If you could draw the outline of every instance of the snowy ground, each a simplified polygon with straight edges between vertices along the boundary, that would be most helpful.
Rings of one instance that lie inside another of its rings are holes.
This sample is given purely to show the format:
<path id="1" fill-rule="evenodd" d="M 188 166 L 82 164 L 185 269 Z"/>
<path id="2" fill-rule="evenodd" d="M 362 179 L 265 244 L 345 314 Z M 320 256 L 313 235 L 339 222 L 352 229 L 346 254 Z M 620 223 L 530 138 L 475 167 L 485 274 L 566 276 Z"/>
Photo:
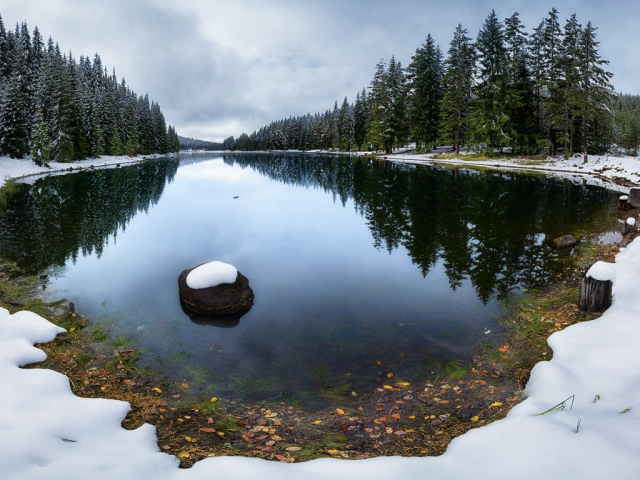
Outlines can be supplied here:
<path id="1" fill-rule="evenodd" d="M 140 155 L 136 157 L 122 156 L 106 156 L 96 159 L 90 159 L 68 163 L 50 162 L 49 168 L 37 166 L 29 156 L 23 159 L 12 159 L 8 157 L 0 157 L 0 188 L 9 179 L 29 176 L 62 173 L 67 173 L 70 169 L 79 170 L 93 167 L 98 168 L 112 167 L 119 164 L 121 165 L 140 162 L 145 158 L 150 158 L 156 156 L 144 157 Z"/>
<path id="2" fill-rule="evenodd" d="M 156 442 L 154 428 L 147 425 L 133 431 L 122 430 L 120 422 L 128 410 L 128 404 L 113 400 L 77 398 L 72 394 L 67 377 L 49 370 L 18 368 L 23 365 L 43 360 L 45 353 L 33 347 L 34 343 L 51 341 L 62 330 L 33 313 L 21 312 L 12 315 L 0 308 L 0 479 L 118 479 L 141 478 L 189 480 L 294 479 L 458 479 L 640 479 L 640 296 L 637 291 L 640 268 L 640 242 L 639 238 L 621 252 L 610 269 L 602 269 L 611 278 L 615 277 L 613 306 L 599 319 L 574 325 L 551 336 L 548 342 L 554 351 L 553 360 L 536 364 L 526 389 L 529 398 L 513 409 L 505 419 L 469 432 L 453 441 L 442 457 L 413 458 L 391 457 L 352 461 L 333 459 L 321 459 L 299 464 L 289 464 L 237 457 L 208 458 L 187 470 L 179 470 L 176 458 L 160 452 Z M 580 172 L 610 166 L 617 176 L 635 180 L 640 177 L 640 161 L 610 158 L 606 164 L 594 157 Z M 561 164 L 562 169 L 578 168 L 578 160 Z M 10 172 L 0 158 L 0 177 Z M 564 407 L 539 415 L 561 403 Z M 414 157 L 406 161 L 425 161 Z"/>
<path id="3" fill-rule="evenodd" d="M 418 155 L 398 152 L 388 156 L 390 160 L 405 163 L 434 163 L 475 167 L 482 167 L 508 171 L 531 171 L 540 172 L 558 178 L 567 178 L 576 183 L 581 183 L 585 182 L 590 185 L 596 185 L 605 187 L 615 191 L 627 192 L 629 188 L 623 185 L 629 183 L 640 184 L 640 158 L 627 156 L 621 157 L 589 155 L 587 163 L 583 163 L 582 156 L 568 159 L 549 159 L 545 161 L 535 161 L 522 159 L 477 161 L 473 160 L 466 160 L 464 155 L 460 155 L 460 159 L 434 160 L 431 154 Z"/>

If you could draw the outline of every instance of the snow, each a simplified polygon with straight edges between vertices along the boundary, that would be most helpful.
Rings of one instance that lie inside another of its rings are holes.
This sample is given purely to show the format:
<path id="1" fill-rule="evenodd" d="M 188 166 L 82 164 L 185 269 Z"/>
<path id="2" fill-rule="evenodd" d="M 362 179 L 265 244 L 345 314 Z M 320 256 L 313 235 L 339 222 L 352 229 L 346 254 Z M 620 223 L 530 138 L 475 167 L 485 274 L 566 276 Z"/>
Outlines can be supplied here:
<path id="1" fill-rule="evenodd" d="M 636 222 L 635 218 L 631 217 L 630 217 L 626 220 L 626 224 L 629 226 L 635 226 Z"/>
<path id="2" fill-rule="evenodd" d="M 624 201 L 628 200 L 628 196 L 627 195 L 623 195 L 619 197 L 619 200 Z"/>
<path id="3" fill-rule="evenodd" d="M 199 266 L 195 268 L 187 275 L 186 282 L 189 287 L 193 289 L 201 289 L 216 286 L 222 284 L 230 284 L 235 282 L 237 277 L 237 269 L 232 265 L 218 261 L 213 261 Z"/>
<path id="4" fill-rule="evenodd" d="M 548 341 L 554 357 L 535 366 L 525 392 L 528 398 L 513 409 L 505 419 L 470 431 L 453 441 L 443 456 L 419 458 L 387 457 L 359 460 L 320 459 L 298 464 L 288 464 L 238 457 L 214 457 L 198 462 L 192 469 L 179 469 L 176 458 L 159 451 L 153 426 L 146 425 L 132 431 L 123 430 L 120 422 L 129 409 L 128 403 L 114 400 L 77 398 L 72 392 L 68 379 L 62 375 L 46 369 L 20 369 L 23 365 L 44 360 L 45 355 L 33 344 L 50 341 L 62 330 L 36 314 L 21 312 L 11 315 L 0 309 L 0 478 L 12 480 L 112 479 L 205 480 L 276 480 L 391 479 L 521 479 L 562 478 L 634 480 L 640 478 L 640 318 L 640 296 L 638 292 L 638 277 L 640 270 L 640 241 L 639 237 L 616 256 L 615 263 L 598 265 L 591 275 L 616 280 L 613 289 L 613 304 L 599 319 L 574 325 L 552 334 Z M 640 169 L 626 165 L 624 175 L 636 176 Z"/>
<path id="5" fill-rule="evenodd" d="M 555 159 L 551 158 L 541 161 L 535 161 L 524 159 L 496 160 L 465 160 L 465 153 L 454 159 L 434 159 L 432 154 L 399 154 L 386 157 L 395 162 L 422 164 L 442 164 L 471 166 L 477 166 L 506 171 L 536 171 L 554 177 L 568 179 L 575 183 L 585 183 L 591 185 L 602 186 L 625 194 L 629 192 L 629 187 L 620 184 L 623 182 L 640 183 L 640 175 L 639 158 L 630 156 L 618 157 L 606 155 L 599 156 L 595 155 L 589 155 L 587 163 L 583 163 L 583 156 L 566 159 Z"/>
<path id="6" fill-rule="evenodd" d="M 8 179 L 36 176 L 48 175 L 54 173 L 67 173 L 71 167 L 75 170 L 90 168 L 101 168 L 140 162 L 146 158 L 153 158 L 158 156 L 155 155 L 145 157 L 140 155 L 135 157 L 123 156 L 104 156 L 97 159 L 92 159 L 77 161 L 70 163 L 61 163 L 53 161 L 49 163 L 49 168 L 36 165 L 29 155 L 23 159 L 12 159 L 8 157 L 0 157 L 0 186 L 1 188 Z"/>
<path id="7" fill-rule="evenodd" d="M 599 262 L 594 263 L 586 273 L 586 277 L 592 278 L 599 281 L 610 281 L 615 284 L 616 280 L 616 271 L 614 267 L 610 264 L 602 261 L 597 261 Z"/>

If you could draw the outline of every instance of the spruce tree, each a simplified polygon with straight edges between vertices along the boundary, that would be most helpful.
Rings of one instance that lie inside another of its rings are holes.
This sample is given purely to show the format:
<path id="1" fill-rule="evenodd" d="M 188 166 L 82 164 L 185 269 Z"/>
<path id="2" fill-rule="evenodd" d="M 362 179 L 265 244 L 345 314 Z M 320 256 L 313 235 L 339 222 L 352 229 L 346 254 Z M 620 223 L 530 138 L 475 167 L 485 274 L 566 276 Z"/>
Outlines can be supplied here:
<path id="1" fill-rule="evenodd" d="M 581 100 L 579 79 L 579 63 L 580 51 L 579 44 L 582 33 L 582 26 L 578 23 L 575 13 L 565 23 L 562 45 L 562 60 L 563 72 L 561 84 L 563 92 L 564 118 L 564 129 L 563 134 L 565 153 L 565 158 L 569 158 L 573 154 L 574 146 L 574 132 L 577 121 L 578 111 Z"/>
<path id="2" fill-rule="evenodd" d="M 600 115 L 608 113 L 607 104 L 613 93 L 613 89 L 610 83 L 613 74 L 607 71 L 602 67 L 610 63 L 601 58 L 598 49 L 599 43 L 596 39 L 596 28 L 589 21 L 580 36 L 579 47 L 579 62 L 580 90 L 579 110 L 583 121 L 583 163 L 587 163 L 589 144 L 589 123 Z"/>
<path id="3" fill-rule="evenodd" d="M 475 89 L 475 98 L 472 106 L 471 119 L 471 135 L 473 142 L 488 152 L 492 152 L 496 148 L 502 148 L 509 145 L 514 141 L 508 107 L 508 97 L 507 54 L 504 39 L 504 27 L 493 10 L 486 20 L 478 35 L 476 45 L 478 57 L 478 82 Z"/>
<path id="4" fill-rule="evenodd" d="M 442 82 L 444 71 L 442 52 L 429 33 L 424 44 L 418 48 L 407 69 L 408 91 L 408 116 L 411 127 L 411 137 L 415 142 L 418 150 L 436 142 L 439 133 L 440 117 L 440 104 L 443 94 Z"/>
<path id="5" fill-rule="evenodd" d="M 37 114 L 36 121 L 34 127 L 32 151 L 33 162 L 40 166 L 47 166 L 51 158 L 50 155 L 50 141 L 47 130 L 47 127 L 42 110 L 39 110 Z"/>
<path id="6" fill-rule="evenodd" d="M 506 92 L 507 108 L 511 126 L 512 144 L 512 152 L 518 151 L 529 153 L 535 151 L 537 142 L 537 135 L 535 119 L 534 91 L 529 68 L 528 38 L 517 12 L 505 20 L 504 38 L 507 58 L 506 72 L 507 76 Z"/>
<path id="7" fill-rule="evenodd" d="M 446 72 L 443 79 L 444 94 L 440 104 L 440 135 L 444 141 L 450 141 L 454 146 L 455 153 L 459 155 L 461 144 L 466 143 L 469 125 L 469 112 L 472 99 L 472 92 L 475 69 L 475 51 L 470 37 L 466 36 L 468 31 L 459 24 L 456 29 L 448 51 L 447 59 L 445 60 Z"/>
<path id="8" fill-rule="evenodd" d="M 365 140 L 367 136 L 368 117 L 367 110 L 367 96 L 366 91 L 364 88 L 361 93 L 357 92 L 354 108 L 354 140 L 355 144 L 358 149 L 365 149 Z"/>
<path id="9" fill-rule="evenodd" d="M 552 148 L 551 154 L 555 156 L 557 152 L 558 142 L 563 141 L 564 109 L 563 73 L 562 34 L 558 18 L 558 12 L 554 7 L 544 21 L 541 36 L 542 71 L 541 82 L 544 126 L 546 130 L 548 141 Z"/>

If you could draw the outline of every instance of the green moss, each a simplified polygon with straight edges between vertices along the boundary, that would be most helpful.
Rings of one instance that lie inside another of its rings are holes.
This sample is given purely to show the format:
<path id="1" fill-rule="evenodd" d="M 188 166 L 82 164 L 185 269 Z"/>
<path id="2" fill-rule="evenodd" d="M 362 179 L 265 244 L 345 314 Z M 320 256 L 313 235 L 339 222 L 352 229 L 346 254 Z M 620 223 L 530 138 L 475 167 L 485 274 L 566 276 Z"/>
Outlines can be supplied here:
<path id="1" fill-rule="evenodd" d="M 228 416 L 223 416 L 216 421 L 216 425 L 217 425 L 219 429 L 229 431 L 241 431 L 242 428 L 236 419 L 232 417 Z"/>
<path id="2" fill-rule="evenodd" d="M 115 339 L 114 338 L 113 344 L 115 347 L 122 348 L 129 348 L 133 346 L 133 342 L 130 338 L 122 336 Z"/>
<path id="3" fill-rule="evenodd" d="M 327 434 L 323 439 L 323 442 L 326 447 L 337 448 L 344 447 L 344 444 L 349 440 L 345 435 L 338 433 Z"/>

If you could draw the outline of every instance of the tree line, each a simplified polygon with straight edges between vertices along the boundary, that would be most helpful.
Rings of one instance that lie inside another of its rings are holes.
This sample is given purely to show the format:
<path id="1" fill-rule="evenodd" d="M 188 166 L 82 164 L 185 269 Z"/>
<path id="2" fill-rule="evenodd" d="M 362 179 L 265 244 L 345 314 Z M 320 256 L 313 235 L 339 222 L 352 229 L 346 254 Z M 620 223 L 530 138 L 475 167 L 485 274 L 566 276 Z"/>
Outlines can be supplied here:
<path id="1" fill-rule="evenodd" d="M 72 53 L 64 54 L 50 36 L 45 44 L 37 26 L 30 32 L 25 21 L 13 30 L 7 30 L 0 15 L 0 154 L 20 159 L 31 153 L 34 163 L 45 166 L 50 160 L 65 162 L 104 155 L 129 155 L 177 152 L 180 148 L 177 132 L 173 126 L 167 126 L 160 106 L 146 95 L 138 95 L 128 87 L 124 78 L 119 82 L 114 71 L 110 75 L 97 53 L 92 60 L 82 55 L 77 62 Z"/>
<path id="2" fill-rule="evenodd" d="M 392 56 L 389 62 L 378 61 L 371 84 L 357 93 L 353 104 L 347 99 L 322 113 L 310 114 L 275 121 L 251 133 L 225 139 L 223 145 L 228 150 L 311 149 L 355 150 L 383 150 L 390 154 L 394 148 L 414 143 L 418 151 L 428 151 L 435 145 L 451 145 L 457 154 L 462 146 L 493 153 L 507 149 L 510 153 L 527 154 L 543 153 L 570 156 L 577 152 L 585 154 L 605 151 L 625 137 L 627 145 L 634 135 L 627 132 L 630 121 L 624 121 L 625 114 L 637 119 L 638 100 L 620 102 L 610 82 L 612 74 L 605 69 L 609 62 L 600 57 L 595 25 L 589 21 L 584 27 L 573 13 L 561 27 L 558 11 L 554 7 L 531 33 L 526 32 L 517 12 L 502 22 L 494 11 L 489 13 L 474 42 L 462 25 L 457 25 L 445 56 L 430 34 L 412 57 L 406 68 Z M 636 114 L 629 113 L 629 102 L 633 104 Z"/>

